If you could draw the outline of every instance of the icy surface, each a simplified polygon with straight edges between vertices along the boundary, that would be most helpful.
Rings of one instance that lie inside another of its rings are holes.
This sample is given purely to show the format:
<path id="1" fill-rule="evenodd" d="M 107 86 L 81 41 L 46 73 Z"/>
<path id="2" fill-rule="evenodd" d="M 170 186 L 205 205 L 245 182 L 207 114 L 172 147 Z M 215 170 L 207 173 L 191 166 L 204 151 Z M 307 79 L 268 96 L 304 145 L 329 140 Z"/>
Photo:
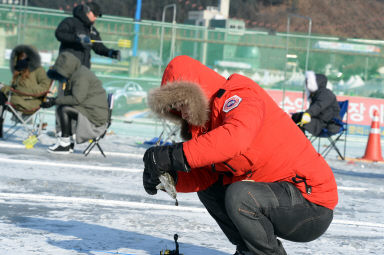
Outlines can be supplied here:
<path id="1" fill-rule="evenodd" d="M 148 196 L 142 187 L 142 156 L 147 147 L 141 143 L 160 131 L 159 127 L 123 123 L 115 124 L 110 129 L 115 132 L 100 142 L 107 155 L 105 159 L 96 148 L 87 158 L 81 154 L 86 144 L 76 146 L 75 153 L 68 155 L 51 155 L 46 150 L 56 139 L 44 134 L 34 149 L 26 150 L 22 143 L 26 133 L 18 132 L 7 140 L 0 140 L 0 255 L 46 254 L 133 254 L 138 255 L 159 254 L 160 250 L 174 249 L 173 234 L 179 234 L 180 252 L 186 255 L 216 255 L 233 254 L 235 249 L 205 210 L 195 194 L 178 194 L 179 206 L 175 206 L 173 200 L 166 194 L 162 193 L 155 196 Z M 335 211 L 334 220 L 327 232 L 319 239 L 309 243 L 296 243 L 282 240 L 288 254 L 384 254 L 384 163 L 366 163 L 336 160 L 336 154 L 332 153 L 326 158 L 333 170 L 338 184 L 340 201 Z M 347 153 L 351 158 L 361 157 L 364 153 L 366 138 L 357 138 L 351 137 L 348 141 Z"/>

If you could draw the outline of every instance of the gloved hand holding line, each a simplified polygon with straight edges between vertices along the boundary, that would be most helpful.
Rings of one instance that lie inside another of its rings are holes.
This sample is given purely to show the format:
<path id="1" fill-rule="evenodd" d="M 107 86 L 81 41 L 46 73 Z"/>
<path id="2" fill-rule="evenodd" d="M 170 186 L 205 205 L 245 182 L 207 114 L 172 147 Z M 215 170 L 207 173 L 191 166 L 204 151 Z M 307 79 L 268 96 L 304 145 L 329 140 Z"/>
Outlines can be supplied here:
<path id="1" fill-rule="evenodd" d="M 91 46 L 92 42 L 91 44 L 91 40 L 90 37 L 84 34 L 78 34 L 77 36 L 77 40 L 84 46 Z"/>

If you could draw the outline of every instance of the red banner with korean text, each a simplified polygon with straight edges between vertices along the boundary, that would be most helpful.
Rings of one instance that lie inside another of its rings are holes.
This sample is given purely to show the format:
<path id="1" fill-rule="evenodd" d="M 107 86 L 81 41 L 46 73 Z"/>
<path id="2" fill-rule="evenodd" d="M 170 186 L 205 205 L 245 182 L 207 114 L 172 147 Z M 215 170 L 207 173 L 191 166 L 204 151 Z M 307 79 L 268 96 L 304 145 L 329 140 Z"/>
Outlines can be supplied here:
<path id="1" fill-rule="evenodd" d="M 348 122 L 349 126 L 348 131 L 349 134 L 368 135 L 370 131 L 371 122 L 373 117 L 374 111 L 378 111 L 380 118 L 380 126 L 384 124 L 384 99 L 362 97 L 344 96 L 337 96 L 337 101 L 349 100 L 348 115 Z M 280 107 L 284 109 L 284 111 L 290 114 L 296 112 L 302 111 L 308 108 L 309 104 L 305 95 L 303 101 L 303 93 L 295 91 L 286 91 L 285 94 L 284 106 L 283 103 L 283 91 L 279 90 L 274 90 L 268 89 L 266 90 L 269 94 Z M 381 129 L 381 134 L 384 135 L 383 129 Z M 304 101 L 304 107 L 302 106 Z"/>

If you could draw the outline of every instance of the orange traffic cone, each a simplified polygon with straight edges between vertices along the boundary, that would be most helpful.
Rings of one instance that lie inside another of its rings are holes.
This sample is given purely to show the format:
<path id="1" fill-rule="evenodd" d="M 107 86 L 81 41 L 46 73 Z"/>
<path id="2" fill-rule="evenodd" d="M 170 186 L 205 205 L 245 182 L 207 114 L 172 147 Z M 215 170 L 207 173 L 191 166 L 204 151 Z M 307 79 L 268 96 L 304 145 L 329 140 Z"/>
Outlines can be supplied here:
<path id="1" fill-rule="evenodd" d="M 383 161 L 382 153 L 381 151 L 380 130 L 379 115 L 377 111 L 375 109 L 374 114 L 371 126 L 370 133 L 367 144 L 365 152 L 365 154 L 362 158 L 362 159 L 372 161 Z"/>

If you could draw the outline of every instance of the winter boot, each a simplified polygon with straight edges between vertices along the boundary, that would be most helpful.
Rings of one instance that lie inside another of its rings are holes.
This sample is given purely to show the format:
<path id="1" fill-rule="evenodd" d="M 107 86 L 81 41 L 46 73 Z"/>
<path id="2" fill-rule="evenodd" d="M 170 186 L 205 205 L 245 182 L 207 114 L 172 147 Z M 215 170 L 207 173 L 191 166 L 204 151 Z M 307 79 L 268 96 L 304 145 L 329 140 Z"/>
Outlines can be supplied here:
<path id="1" fill-rule="evenodd" d="M 70 152 L 70 138 L 68 137 L 58 137 L 57 143 L 55 145 L 51 146 L 48 148 L 48 152 L 58 154 L 69 154 Z"/>
<path id="2" fill-rule="evenodd" d="M 72 141 L 70 144 L 70 151 L 69 149 L 70 153 L 72 153 L 74 152 L 74 147 L 75 145 Z"/>
<path id="3" fill-rule="evenodd" d="M 74 152 L 75 140 L 75 135 L 71 135 L 73 136 L 70 136 L 70 152 L 73 153 Z"/>

